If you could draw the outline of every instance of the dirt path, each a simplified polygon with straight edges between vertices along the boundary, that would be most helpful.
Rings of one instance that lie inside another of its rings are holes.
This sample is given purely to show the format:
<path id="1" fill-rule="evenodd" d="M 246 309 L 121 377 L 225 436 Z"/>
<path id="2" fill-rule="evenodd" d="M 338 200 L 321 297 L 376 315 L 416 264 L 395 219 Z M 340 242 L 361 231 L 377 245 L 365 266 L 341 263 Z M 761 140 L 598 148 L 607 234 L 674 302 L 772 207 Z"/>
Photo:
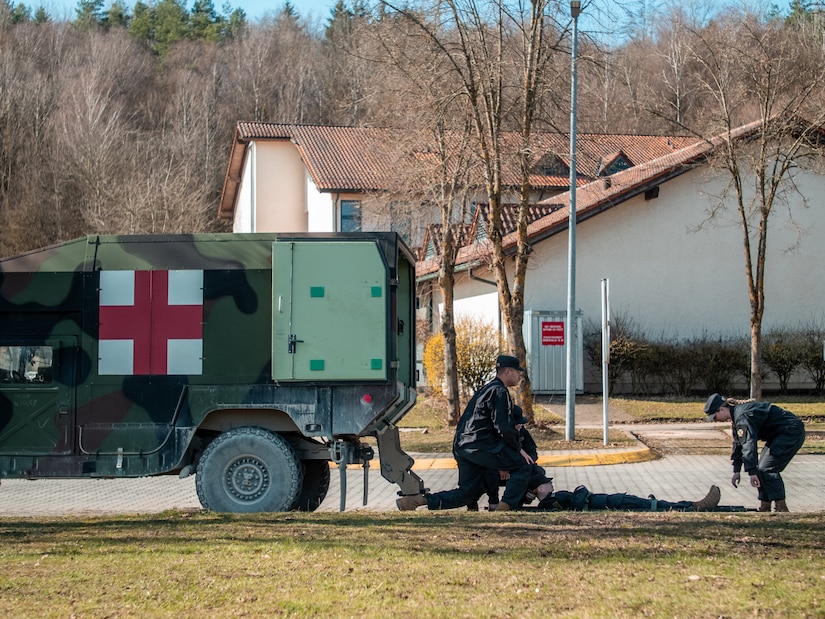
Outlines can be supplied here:
<path id="1" fill-rule="evenodd" d="M 657 424 L 647 425 L 640 426 L 626 425 L 628 432 L 632 431 L 633 436 L 654 451 L 663 455 L 718 455 L 723 456 L 730 453 L 731 437 L 712 424 L 692 424 L 689 429 L 666 424 Z M 579 396 L 576 401 L 575 414 L 575 426 L 581 428 L 603 427 L 603 400 L 597 396 Z M 565 420 L 566 414 L 564 396 L 541 396 L 536 398 L 537 403 Z M 610 426 L 622 428 L 621 424 L 632 424 L 635 420 L 622 409 L 611 405 L 607 414 Z"/>

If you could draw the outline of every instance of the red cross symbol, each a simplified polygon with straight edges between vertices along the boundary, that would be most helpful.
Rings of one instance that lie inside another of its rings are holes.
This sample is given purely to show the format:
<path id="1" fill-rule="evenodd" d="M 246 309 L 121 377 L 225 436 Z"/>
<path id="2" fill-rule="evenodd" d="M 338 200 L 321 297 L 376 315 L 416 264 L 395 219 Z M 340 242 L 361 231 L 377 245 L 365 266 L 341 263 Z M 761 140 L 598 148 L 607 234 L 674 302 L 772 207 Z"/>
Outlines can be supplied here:
<path id="1" fill-rule="evenodd" d="M 169 303 L 169 271 L 134 271 L 134 305 L 101 305 L 99 309 L 99 340 L 131 340 L 134 346 L 133 375 L 160 375 L 168 373 L 167 350 L 169 340 L 198 340 L 203 338 L 202 305 L 178 305 Z"/>

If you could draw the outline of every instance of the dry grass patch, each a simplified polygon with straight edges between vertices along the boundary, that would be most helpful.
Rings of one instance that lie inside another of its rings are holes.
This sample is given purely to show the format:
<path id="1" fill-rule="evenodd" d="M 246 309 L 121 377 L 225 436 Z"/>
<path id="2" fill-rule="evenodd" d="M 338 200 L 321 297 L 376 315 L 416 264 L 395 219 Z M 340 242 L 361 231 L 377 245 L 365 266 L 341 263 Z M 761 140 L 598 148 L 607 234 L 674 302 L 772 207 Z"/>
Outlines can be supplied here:
<path id="1" fill-rule="evenodd" d="M 451 453 L 455 426 L 448 425 L 446 406 L 442 398 L 420 398 L 414 407 L 400 422 L 402 448 L 411 453 Z M 564 428 L 558 424 L 563 421 L 559 416 L 541 405 L 535 405 L 534 410 L 534 423 L 528 427 L 540 450 L 558 450 L 600 448 L 604 447 L 602 429 L 577 429 L 575 441 L 565 441 Z M 611 429 L 608 435 L 610 446 L 628 446 L 636 444 L 635 440 L 622 430 Z"/>
<path id="2" fill-rule="evenodd" d="M 703 401 L 680 399 L 663 400 L 610 398 L 609 408 L 622 414 L 611 417 L 612 426 L 609 432 L 609 446 L 630 446 L 636 444 L 635 439 L 620 428 L 622 423 L 614 418 L 631 419 L 633 423 L 704 423 Z M 450 453 L 455 427 L 447 425 L 446 404 L 441 398 L 421 397 L 411 411 L 401 420 L 402 448 L 411 453 Z M 564 420 L 545 403 L 539 401 L 534 408 L 535 420 L 529 429 L 541 450 L 590 449 L 604 448 L 602 429 L 576 428 L 576 441 L 566 441 L 564 435 Z M 797 399 L 793 401 L 777 400 L 777 404 L 805 418 L 808 437 L 800 453 L 809 454 L 825 454 L 825 403 L 817 399 Z M 731 441 L 720 434 L 719 439 L 665 439 L 644 437 L 645 443 L 660 454 L 710 454 L 729 455 Z M 581 398 L 589 403 L 599 402 L 594 398 Z M 552 407 L 557 410 L 561 404 L 553 402 Z"/>
<path id="3" fill-rule="evenodd" d="M 630 415 L 637 423 L 674 422 L 684 423 L 689 422 L 705 423 L 705 417 L 702 411 L 704 400 L 700 402 L 693 400 L 648 400 L 611 398 L 611 406 L 617 406 Z M 800 416 L 805 422 L 807 434 L 805 443 L 800 450 L 799 454 L 825 454 L 825 403 L 818 399 L 798 398 L 794 401 L 778 399 L 774 403 Z M 729 455 L 732 441 L 720 432 L 718 439 L 693 439 L 673 438 L 665 439 L 646 436 L 642 437 L 645 443 L 656 452 L 663 454 Z"/>
<path id="4" fill-rule="evenodd" d="M 672 422 L 705 422 L 705 417 L 703 410 L 705 399 L 686 399 L 682 398 L 664 399 L 648 399 L 610 398 L 610 406 L 619 408 L 631 416 L 634 423 L 663 421 Z M 792 412 L 807 421 L 814 421 L 825 422 L 825 402 L 820 398 L 809 398 L 797 397 L 790 399 L 779 397 L 769 400 L 773 403 Z"/>
<path id="5" fill-rule="evenodd" d="M 357 617 L 614 617 L 821 616 L 825 567 L 825 524 L 820 515 L 641 513 L 384 513 L 220 515 L 170 512 L 163 515 L 80 519 L 19 519 L 0 521 L 0 611 L 11 617 L 293 617 L 316 616 Z"/>

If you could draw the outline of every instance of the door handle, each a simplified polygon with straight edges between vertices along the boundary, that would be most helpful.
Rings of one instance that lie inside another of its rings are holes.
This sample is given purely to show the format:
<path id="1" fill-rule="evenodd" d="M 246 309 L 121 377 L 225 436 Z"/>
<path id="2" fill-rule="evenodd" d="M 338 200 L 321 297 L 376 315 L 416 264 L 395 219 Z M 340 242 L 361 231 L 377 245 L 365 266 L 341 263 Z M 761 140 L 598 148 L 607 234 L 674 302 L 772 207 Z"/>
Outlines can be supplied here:
<path id="1" fill-rule="evenodd" d="M 297 336 L 293 334 L 290 334 L 288 340 L 288 353 L 293 355 L 296 351 L 297 343 L 302 343 L 305 341 L 297 339 Z"/>

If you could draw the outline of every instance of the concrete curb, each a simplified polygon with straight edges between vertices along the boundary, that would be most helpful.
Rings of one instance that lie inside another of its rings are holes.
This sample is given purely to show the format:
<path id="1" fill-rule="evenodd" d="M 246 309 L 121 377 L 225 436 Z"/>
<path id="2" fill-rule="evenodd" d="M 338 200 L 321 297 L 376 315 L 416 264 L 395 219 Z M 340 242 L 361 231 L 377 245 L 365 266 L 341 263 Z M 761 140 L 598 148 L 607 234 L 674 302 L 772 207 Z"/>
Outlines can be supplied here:
<path id="1" fill-rule="evenodd" d="M 654 460 L 660 456 L 645 446 L 625 451 L 605 452 L 600 453 L 596 450 L 586 454 L 579 453 L 568 455 L 562 453 L 540 454 L 537 463 L 542 466 L 591 466 L 636 463 Z"/>
<path id="2" fill-rule="evenodd" d="M 658 455 L 647 447 L 641 447 L 618 451 L 614 449 L 607 451 L 592 450 L 583 454 L 581 449 L 569 452 L 557 451 L 540 453 L 537 462 L 539 466 L 554 467 L 577 467 L 635 463 L 651 461 L 657 459 Z M 431 470 L 447 470 L 456 468 L 456 461 L 451 457 L 414 457 L 415 463 L 412 469 L 416 471 Z"/>
<path id="3" fill-rule="evenodd" d="M 658 459 L 659 455 L 654 452 L 637 437 L 632 430 L 624 428 L 612 428 L 624 431 L 629 438 L 633 439 L 636 445 L 629 447 L 598 447 L 590 449 L 556 450 L 539 452 L 537 464 L 544 467 L 580 467 L 637 463 L 646 462 Z M 456 462 L 449 454 L 439 457 L 434 457 L 430 454 L 410 454 L 416 460 L 413 469 L 418 471 L 429 470 L 444 470 L 457 468 Z"/>

